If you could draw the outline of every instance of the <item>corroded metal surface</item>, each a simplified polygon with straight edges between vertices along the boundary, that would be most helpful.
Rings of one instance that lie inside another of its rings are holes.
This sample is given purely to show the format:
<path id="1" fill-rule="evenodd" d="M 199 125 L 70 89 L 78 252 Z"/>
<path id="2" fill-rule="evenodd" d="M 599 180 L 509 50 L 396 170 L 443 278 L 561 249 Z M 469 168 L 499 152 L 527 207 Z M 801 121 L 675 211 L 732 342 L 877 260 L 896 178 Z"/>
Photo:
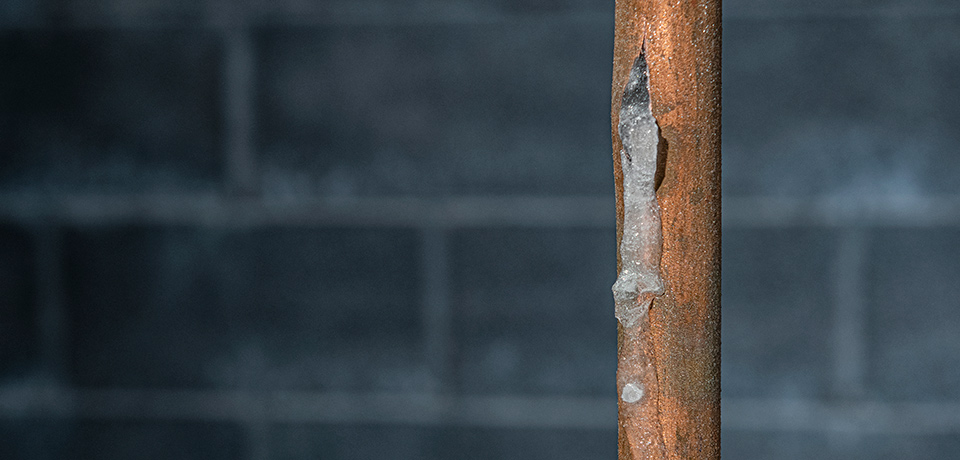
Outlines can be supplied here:
<path id="1" fill-rule="evenodd" d="M 629 340 L 636 331 L 619 330 L 620 375 L 637 371 L 630 366 L 639 366 L 637 347 L 652 347 L 657 372 L 655 388 L 660 427 L 645 426 L 643 416 L 630 416 L 632 406 L 620 397 L 620 459 L 717 459 L 720 455 L 720 14 L 720 1 L 617 0 L 612 99 L 612 129 L 618 213 L 618 247 L 622 232 L 623 206 L 623 180 L 619 155 L 621 146 L 617 131 L 621 97 L 633 61 L 644 47 L 650 71 L 650 89 L 653 111 L 665 140 L 660 155 L 665 161 L 657 194 L 661 209 L 663 244 L 661 267 L 666 293 L 653 301 L 643 340 Z M 662 438 L 664 450 L 644 448 L 645 441 Z"/>

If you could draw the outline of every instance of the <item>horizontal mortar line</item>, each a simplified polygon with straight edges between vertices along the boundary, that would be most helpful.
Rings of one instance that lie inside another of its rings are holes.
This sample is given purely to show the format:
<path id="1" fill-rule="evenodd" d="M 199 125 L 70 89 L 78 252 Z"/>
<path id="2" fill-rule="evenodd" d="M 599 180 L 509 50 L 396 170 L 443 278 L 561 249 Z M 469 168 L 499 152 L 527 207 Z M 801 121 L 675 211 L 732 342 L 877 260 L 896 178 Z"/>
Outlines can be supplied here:
<path id="1" fill-rule="evenodd" d="M 14 193 L 0 193 L 0 221 L 86 225 L 119 224 L 162 224 L 216 226 L 371 226 L 425 228 L 489 227 L 572 227 L 613 228 L 615 224 L 614 196 L 504 196 L 322 198 L 281 199 L 232 197 L 215 194 L 160 195 L 53 195 Z M 808 198 L 730 197 L 722 201 L 723 228 L 808 227 L 929 227 L 960 226 L 960 196 L 908 197 L 827 197 Z"/>
<path id="2" fill-rule="evenodd" d="M 613 11 L 534 13 L 503 13 L 471 11 L 449 12 L 431 12 L 398 14 L 394 11 L 379 11 L 371 13 L 368 8 L 363 10 L 317 11 L 302 10 L 237 12 L 232 18 L 230 12 L 211 14 L 200 11 L 182 14 L 158 12 L 115 14 L 100 14 L 88 11 L 81 15 L 72 15 L 68 13 L 48 12 L 47 17 L 56 16 L 56 20 L 29 18 L 18 21 L 10 19 L 0 23 L 0 30 L 41 29 L 82 29 L 117 28 L 125 29 L 216 28 L 240 23 L 250 26 L 348 26 L 367 25 L 371 26 L 505 24 L 513 23 L 532 24 L 569 23 L 612 23 L 614 19 Z M 960 16 L 960 7 L 943 7 L 824 8 L 817 10 L 800 8 L 790 9 L 730 10 L 723 14 L 723 21 L 827 20 L 874 19 L 922 19 L 939 18 L 950 19 Z"/>
<path id="3" fill-rule="evenodd" d="M 960 433 L 960 401 L 920 402 L 893 402 L 869 401 L 832 403 L 804 400 L 728 399 L 722 401 L 722 425 L 724 429 L 743 431 L 779 432 L 787 431 L 871 434 L 903 434 L 907 435 L 954 434 Z"/>
<path id="4" fill-rule="evenodd" d="M 766 21 L 789 20 L 866 20 L 931 19 L 952 19 L 960 16 L 960 8 L 954 6 L 948 7 L 910 7 L 843 8 L 825 7 L 818 10 L 808 8 L 782 9 L 770 8 L 750 11 L 742 10 L 725 11 L 723 15 L 723 21 Z"/>
<path id="5" fill-rule="evenodd" d="M 425 394 L 212 391 L 134 390 L 75 390 L 51 387 L 12 387 L 0 388 L 0 419 L 9 419 L 188 420 L 220 422 L 315 423 L 441 425 L 516 428 L 613 429 L 616 425 L 617 404 L 614 398 L 510 395 L 494 396 L 445 396 Z M 722 403 L 722 425 L 725 430 L 756 432 L 800 432 L 921 435 L 960 433 L 960 401 L 920 402 L 828 402 L 796 400 L 725 398 Z"/>
<path id="6" fill-rule="evenodd" d="M 312 27 L 369 26 L 380 27 L 447 25 L 492 25 L 511 24 L 534 25 L 567 24 L 613 24 L 613 12 L 585 12 L 528 14 L 464 12 L 446 13 L 397 13 L 393 10 L 375 13 L 343 11 L 325 12 L 302 11 L 298 12 L 258 12 L 254 11 L 242 16 L 222 18 L 215 15 L 198 14 L 175 17 L 168 15 L 135 14 L 124 17 L 117 15 L 89 15 L 82 17 L 65 16 L 55 21 L 38 19 L 0 23 L 0 30 L 45 30 L 136 29 L 155 30 L 188 28 L 217 28 L 241 25 L 245 27 Z"/>
<path id="7" fill-rule="evenodd" d="M 550 197 L 457 197 L 435 198 L 326 198 L 287 200 L 279 199 L 232 198 L 219 195 L 68 195 L 54 196 L 11 194 L 0 194 L 0 220 L 28 222 L 48 222 L 83 225 L 152 223 L 218 226 L 300 225 L 305 226 L 381 226 L 427 228 L 494 226 L 571 227 L 590 227 L 611 228 L 615 227 L 615 208 L 613 196 Z"/>
<path id="8" fill-rule="evenodd" d="M 505 396 L 447 396 L 415 394 L 209 391 L 130 390 L 76 390 L 52 388 L 0 388 L 0 418 L 17 419 L 46 418 L 79 419 L 201 420 L 206 421 L 241 422 L 252 420 L 274 423 L 370 423 L 531 428 L 562 428 L 581 429 L 614 428 L 617 416 L 616 401 L 612 398 Z"/>
<path id="9" fill-rule="evenodd" d="M 421 13 L 399 14 L 391 11 L 373 15 L 363 13 L 357 14 L 345 13 L 341 14 L 317 13 L 289 13 L 258 15 L 253 13 L 250 18 L 251 25 L 264 27 L 273 26 L 379 26 L 462 25 L 507 25 L 511 24 L 524 25 L 601 24 L 612 24 L 614 20 L 613 12 L 565 12 L 543 13 L 483 13 L 479 12 L 435 13 Z"/>
<path id="10" fill-rule="evenodd" d="M 784 227 L 810 226 L 821 227 L 939 227 L 960 225 L 960 195 L 918 196 L 858 196 L 826 196 L 805 198 L 755 197 L 729 197 L 722 199 L 723 228 Z"/>

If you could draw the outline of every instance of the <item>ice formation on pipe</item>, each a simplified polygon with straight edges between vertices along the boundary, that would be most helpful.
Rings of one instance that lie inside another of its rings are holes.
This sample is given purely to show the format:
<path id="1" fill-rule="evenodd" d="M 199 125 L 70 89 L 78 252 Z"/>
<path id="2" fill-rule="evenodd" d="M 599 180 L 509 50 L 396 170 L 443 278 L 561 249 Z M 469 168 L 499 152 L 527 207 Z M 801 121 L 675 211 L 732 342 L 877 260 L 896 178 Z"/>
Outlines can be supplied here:
<path id="1" fill-rule="evenodd" d="M 634 403 L 638 401 L 642 398 L 644 394 L 642 386 L 633 383 L 625 384 L 621 393 L 621 399 L 625 402 L 630 403 Z"/>
<path id="2" fill-rule="evenodd" d="M 623 327 L 618 350 L 617 384 L 620 396 L 620 424 L 626 435 L 630 451 L 629 459 L 667 459 L 659 409 L 660 399 L 656 352 L 648 312 L 654 298 L 664 293 L 664 284 L 660 274 L 660 263 L 662 248 L 660 211 L 656 196 L 655 181 L 658 163 L 659 129 L 652 113 L 647 64 L 642 50 L 632 68 L 622 96 L 619 116 L 618 133 L 623 147 L 619 153 L 623 179 L 623 231 L 620 246 L 621 269 L 613 286 L 617 319 Z"/>
<path id="3" fill-rule="evenodd" d="M 623 202 L 624 206 L 623 233 L 620 246 L 621 268 L 613 288 L 617 318 L 624 327 L 634 327 L 639 319 L 646 315 L 654 297 L 664 294 L 664 287 L 660 272 L 662 245 L 660 210 L 655 193 L 655 176 L 658 162 L 659 128 L 652 112 L 650 95 L 648 70 L 644 55 L 640 53 L 632 68 L 622 97 L 619 118 L 618 133 L 623 146 L 620 152 L 621 166 L 623 174 Z"/>

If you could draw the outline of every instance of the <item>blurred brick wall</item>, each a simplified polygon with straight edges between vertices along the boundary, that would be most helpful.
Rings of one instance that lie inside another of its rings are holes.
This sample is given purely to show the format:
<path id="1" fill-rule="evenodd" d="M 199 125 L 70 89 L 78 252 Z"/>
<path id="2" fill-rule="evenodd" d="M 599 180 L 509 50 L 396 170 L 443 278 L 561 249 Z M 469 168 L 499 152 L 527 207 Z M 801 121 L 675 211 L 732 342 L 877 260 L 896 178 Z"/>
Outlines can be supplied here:
<path id="1" fill-rule="evenodd" d="M 7 0 L 0 13 L 0 459 L 237 459 L 342 458 L 591 459 L 616 457 L 615 326 L 610 288 L 616 273 L 608 104 L 612 49 L 612 1 L 267 1 L 89 0 L 83 2 Z M 724 36 L 723 439 L 726 459 L 949 458 L 960 446 L 960 190 L 960 89 L 960 9 L 948 2 L 725 2 Z"/>

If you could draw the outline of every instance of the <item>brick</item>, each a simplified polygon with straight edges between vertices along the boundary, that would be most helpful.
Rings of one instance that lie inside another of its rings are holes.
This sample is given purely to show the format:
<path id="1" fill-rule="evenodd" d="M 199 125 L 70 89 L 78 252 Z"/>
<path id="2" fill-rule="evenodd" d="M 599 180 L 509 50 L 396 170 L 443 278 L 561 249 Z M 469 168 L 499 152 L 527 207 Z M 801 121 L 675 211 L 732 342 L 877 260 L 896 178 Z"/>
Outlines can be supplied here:
<path id="1" fill-rule="evenodd" d="M 722 434 L 722 448 L 721 457 L 742 460 L 765 460 L 769 459 L 788 460 L 800 460 L 813 458 L 822 459 L 839 459 L 861 458 L 855 456 L 851 456 L 849 451 L 841 451 L 835 446 L 829 445 L 827 437 L 819 433 L 771 432 L 749 432 L 733 430 L 724 430 Z"/>
<path id="2" fill-rule="evenodd" d="M 479 20 L 508 20 L 513 16 L 520 14 L 528 15 L 545 14 L 598 14 L 609 13 L 612 20 L 613 4 L 581 0 L 548 1 L 544 0 L 521 0 L 517 1 L 503 0 L 490 1 L 476 0 L 425 0 L 401 2 L 386 0 L 365 0 L 349 2 L 305 2 L 298 0 L 256 0 L 251 3 L 254 14 L 257 18 L 280 22 L 292 16 L 321 18 L 326 22 L 355 22 L 359 19 L 371 21 L 380 20 L 403 22 L 416 19 L 431 21 L 473 22 Z"/>
<path id="3" fill-rule="evenodd" d="M 829 460 L 890 460 L 908 458 L 948 458 L 953 457 L 960 447 L 960 437 L 953 434 L 910 435 L 902 434 L 885 434 L 881 435 L 838 432 L 815 433 L 785 431 L 781 432 L 724 430 L 722 441 L 722 457 L 743 460 L 764 460 L 768 459 L 789 460 L 801 460 L 814 458 Z"/>
<path id="4" fill-rule="evenodd" d="M 868 304 L 870 308 L 867 330 L 870 360 L 868 381 L 877 397 L 888 399 L 915 399 L 960 398 L 960 348 L 956 339 L 960 333 L 960 312 L 956 309 L 960 291 L 956 281 L 960 266 L 956 254 L 960 253 L 960 232 L 955 229 L 898 229 L 875 232 L 868 272 Z"/>
<path id="5" fill-rule="evenodd" d="M 126 228 L 94 230 L 67 234 L 65 248 L 65 274 L 66 302 L 71 321 L 74 383 L 85 386 L 119 386 L 184 385 L 213 381 L 205 373 L 205 364 L 229 350 L 228 327 L 231 323 L 229 312 L 219 299 L 216 275 L 217 240 L 215 236 L 184 229 L 158 229 Z"/>
<path id="6" fill-rule="evenodd" d="M 260 92 L 256 101 L 261 121 L 259 147 L 265 177 L 264 190 L 268 194 L 309 193 L 336 195 L 417 194 L 606 194 L 612 191 L 609 126 L 609 74 L 612 46 L 609 24 L 589 22 L 567 24 L 506 23 L 265 29 L 258 36 Z"/>
<path id="7" fill-rule="evenodd" d="M 252 0 L 240 4 L 223 0 L 190 1 L 186 0 L 141 0 L 134 2 L 119 0 L 85 0 L 81 2 L 60 2 L 56 0 L 8 0 L 0 6 L 0 24 L 63 26 L 106 26 L 127 24 L 144 25 L 157 24 L 187 26 L 201 26 L 209 21 L 228 20 L 245 18 L 250 22 L 275 24 L 312 22 L 320 24 L 365 22 L 370 23 L 422 21 L 435 22 L 464 22 L 516 20 L 518 15 L 606 15 L 612 19 L 613 4 L 584 0 L 495 0 L 424 0 L 408 1 L 382 0 L 329 1 L 317 2 L 298 0 Z"/>
<path id="8" fill-rule="evenodd" d="M 517 230 L 470 230 L 456 233 L 452 239 L 452 263 L 457 359 L 456 379 L 458 387 L 466 393 L 569 393 L 602 395 L 610 393 L 615 378 L 616 360 L 616 325 L 610 288 L 616 276 L 614 230 Z"/>
<path id="9" fill-rule="evenodd" d="M 733 20 L 724 22 L 724 193 L 730 195 L 769 194 L 803 196 L 811 195 L 956 193 L 960 186 L 960 177 L 953 173 L 960 167 L 955 147 L 960 141 L 955 128 L 960 122 L 960 107 L 953 103 L 960 95 L 954 76 L 960 71 L 960 20 L 954 15 L 899 18 L 896 22 L 867 16 L 785 20 Z"/>
<path id="10" fill-rule="evenodd" d="M 756 18 L 776 19 L 785 18 L 795 19 L 800 18 L 831 21 L 838 18 L 861 17 L 887 18 L 894 17 L 901 19 L 912 15 L 931 16 L 954 9 L 955 4 L 949 0 L 919 0 L 915 1 L 903 0 L 810 0 L 800 3 L 787 0 L 734 0 L 723 2 L 723 15 L 725 19 Z"/>
<path id="11" fill-rule="evenodd" d="M 449 429 L 438 451 L 442 453 L 436 458 L 482 459 L 524 460 L 531 459 L 554 460 L 565 460 L 615 458 L 617 454 L 617 434 L 615 429 L 601 430 L 519 429 L 467 428 Z"/>
<path id="12" fill-rule="evenodd" d="M 724 430 L 722 437 L 722 457 L 749 460 L 781 459 L 786 460 L 797 460 L 814 458 L 828 460 L 871 460 L 876 458 L 877 449 L 865 436 L 848 433 L 801 432 L 787 431 L 750 431 Z"/>
<path id="13" fill-rule="evenodd" d="M 8 225 L 0 225 L 0 380 L 21 375 L 36 363 L 38 356 L 39 333 L 37 322 L 37 301 L 35 279 L 34 242 L 30 235 L 22 229 Z"/>
<path id="14" fill-rule="evenodd" d="M 960 450 L 960 435 L 954 434 L 906 435 L 865 436 L 857 449 L 862 452 L 862 458 L 866 460 L 895 460 L 907 458 L 949 458 L 955 456 Z"/>
<path id="15" fill-rule="evenodd" d="M 0 24 L 8 24 L 14 27 L 47 27 L 53 29 L 62 29 L 76 27 L 88 27 L 109 28 L 113 26 L 134 24 L 139 25 L 184 25 L 189 22 L 198 22 L 204 19 L 204 13 L 214 1 L 166 0 L 141 0 L 134 2 L 128 2 L 121 0 L 86 0 L 78 2 L 63 2 L 56 0 L 7 0 L 0 9 Z"/>
<path id="16" fill-rule="evenodd" d="M 9 0 L 0 4 L 0 26 L 16 25 L 28 23 L 35 20 L 41 15 L 43 10 L 36 1 L 26 0 Z"/>
<path id="17" fill-rule="evenodd" d="M 416 427 L 383 425 L 371 426 L 321 426 L 301 425 L 297 426 L 277 426 L 272 437 L 274 458 L 335 458 L 344 460 L 377 458 L 458 459 L 519 459 L 569 460 L 589 458 L 613 458 L 616 454 L 616 430 L 566 430 L 451 427 Z"/>
<path id="18" fill-rule="evenodd" d="M 82 460 L 124 460 L 133 458 L 152 459 L 214 460 L 243 458 L 245 443 L 243 432 L 238 426 L 220 423 L 200 422 L 190 422 L 87 421 L 78 424 L 74 430 L 69 444 L 67 457 Z"/>
<path id="19" fill-rule="evenodd" d="M 723 306 L 722 337 L 723 396 L 761 397 L 768 396 L 813 396 L 822 394 L 827 390 L 832 362 L 831 350 L 833 309 L 831 270 L 836 243 L 835 233 L 825 230 L 803 229 L 752 229 L 748 230 L 724 230 L 722 243 L 724 247 L 722 286 Z"/>
<path id="20" fill-rule="evenodd" d="M 0 458 L 7 460 L 54 460 L 71 457 L 64 455 L 68 438 L 72 433 L 72 423 L 65 421 L 60 421 L 37 419 L 5 419 L 0 419 L 0 437 L 3 441 L 0 445 Z"/>
<path id="21" fill-rule="evenodd" d="M 238 311 L 236 345 L 255 347 L 256 353 L 265 352 L 270 372 L 265 383 L 271 387 L 314 387 L 348 390 L 417 390 L 427 383 L 425 364 L 420 355 L 421 344 L 418 240 L 412 231 L 351 229 L 258 231 L 227 236 L 225 243 L 225 285 L 226 303 Z"/>
<path id="22" fill-rule="evenodd" d="M 342 425 L 302 425 L 275 425 L 270 434 L 271 460 L 294 458 L 333 458 L 344 460 L 382 458 L 439 459 L 432 452 L 438 429 L 415 426 L 392 426 L 386 425 L 364 426 Z"/>
<path id="23" fill-rule="evenodd" d="M 419 295 L 417 284 L 416 240 L 409 232 L 347 229 L 304 230 L 275 228 L 221 232 L 199 229 L 124 228 L 77 231 L 68 236 L 67 280 L 69 309 L 73 320 L 73 366 L 75 383 L 84 386 L 150 386 L 320 389 L 413 389 L 427 378 L 419 356 Z"/>
<path id="24" fill-rule="evenodd" d="M 197 189 L 214 187 L 220 175 L 219 133 L 220 127 L 220 63 L 218 43 L 209 33 L 189 30 L 85 30 L 63 31 L 36 29 L 0 31 L 0 131 L 7 133 L 0 137 L 0 189 L 38 191 L 128 191 Z"/>

